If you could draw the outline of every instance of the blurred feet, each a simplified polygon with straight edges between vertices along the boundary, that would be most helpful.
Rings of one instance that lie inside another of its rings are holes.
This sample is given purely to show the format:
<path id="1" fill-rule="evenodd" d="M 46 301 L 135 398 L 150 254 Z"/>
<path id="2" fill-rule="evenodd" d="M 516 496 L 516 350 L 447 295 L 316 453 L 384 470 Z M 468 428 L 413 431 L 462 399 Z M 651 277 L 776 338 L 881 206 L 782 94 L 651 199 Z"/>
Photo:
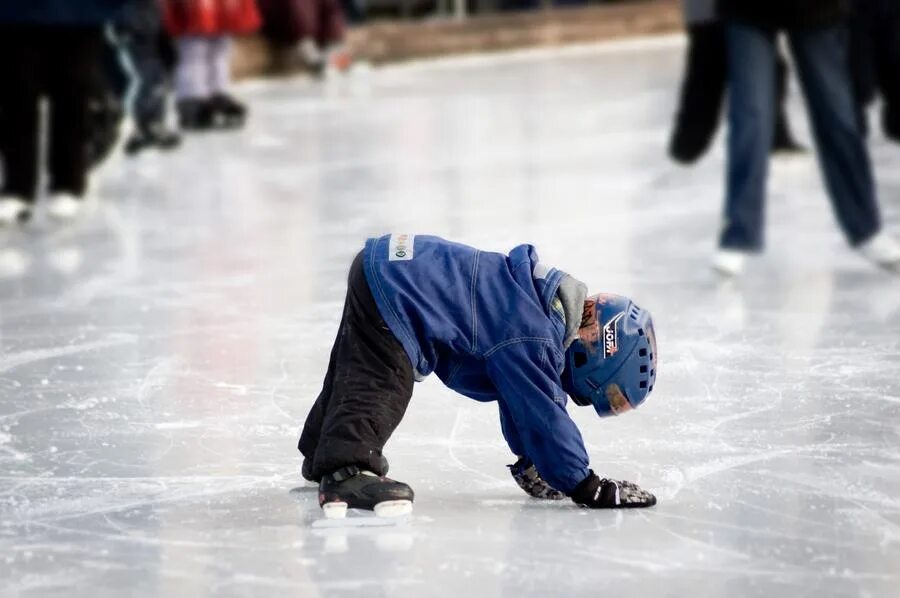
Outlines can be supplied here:
<path id="1" fill-rule="evenodd" d="M 178 101 L 176 107 L 178 115 L 179 126 L 182 130 L 189 131 L 197 131 L 210 129 L 212 125 L 212 109 L 207 99 L 201 98 L 187 98 Z"/>
<path id="2" fill-rule="evenodd" d="M 880 232 L 858 247 L 859 252 L 867 259 L 880 267 L 896 272 L 900 272 L 900 245 L 891 237 L 884 232 Z"/>
<path id="3" fill-rule="evenodd" d="M 21 198 L 9 195 L 0 195 L 0 226 L 6 226 L 27 221 L 30 217 L 32 212 L 30 204 L 26 202 Z"/>
<path id="4" fill-rule="evenodd" d="M 299 42 L 296 48 L 296 54 L 305 68 L 314 76 L 318 78 L 324 77 L 332 73 L 345 73 L 350 69 L 353 63 L 352 56 L 345 46 L 339 43 L 332 44 L 322 50 L 312 38 L 305 38 Z"/>
<path id="5" fill-rule="evenodd" d="M 712 267 L 715 272 L 725 277 L 733 277 L 739 275 L 743 270 L 747 255 L 746 252 L 734 249 L 719 248 L 715 254 L 712 263 Z"/>
<path id="6" fill-rule="evenodd" d="M 47 206 L 47 214 L 53 219 L 60 221 L 68 221 L 74 218 L 81 212 L 84 205 L 83 199 L 68 193 L 54 193 L 51 196 Z"/>
<path id="7" fill-rule="evenodd" d="M 180 100 L 177 104 L 180 129 L 187 131 L 199 131 L 217 129 L 237 129 L 243 127 L 247 118 L 248 110 L 246 106 L 228 94 L 218 93 L 208 98 L 190 98 Z"/>
<path id="8" fill-rule="evenodd" d="M 802 145 L 792 138 L 786 137 L 787 138 L 776 139 L 773 143 L 770 154 L 776 157 L 781 156 L 795 156 L 807 154 L 809 152 L 808 148 Z"/>
<path id="9" fill-rule="evenodd" d="M 208 101 L 210 106 L 214 128 L 234 129 L 243 127 L 246 120 L 248 111 L 246 105 L 238 101 L 230 95 L 223 93 L 216 93 Z"/>
<path id="10" fill-rule="evenodd" d="M 162 123 L 154 123 L 148 126 L 139 126 L 138 128 L 125 143 L 124 150 L 127 155 L 135 155 L 146 149 L 155 148 L 163 150 L 170 150 L 179 146 L 181 141 L 180 135 L 176 132 L 169 129 Z"/>

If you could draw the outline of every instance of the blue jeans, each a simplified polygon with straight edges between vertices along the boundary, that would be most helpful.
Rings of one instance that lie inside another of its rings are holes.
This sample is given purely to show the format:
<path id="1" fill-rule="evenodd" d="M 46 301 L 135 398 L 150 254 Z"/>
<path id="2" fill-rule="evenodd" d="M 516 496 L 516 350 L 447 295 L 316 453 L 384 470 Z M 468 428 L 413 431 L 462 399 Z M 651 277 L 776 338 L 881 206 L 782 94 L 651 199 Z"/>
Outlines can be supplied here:
<path id="1" fill-rule="evenodd" d="M 879 231 L 881 225 L 870 160 L 863 136 L 859 114 L 851 88 L 846 31 L 842 27 L 805 31 L 787 31 L 788 36 L 813 129 L 819 162 L 836 217 L 849 242 L 854 246 L 862 243 Z M 764 211 L 769 152 L 776 106 L 776 33 L 742 24 L 731 23 L 728 27 L 729 89 L 729 129 L 725 220 L 720 239 L 721 247 L 744 250 L 760 250 L 764 242 Z"/>

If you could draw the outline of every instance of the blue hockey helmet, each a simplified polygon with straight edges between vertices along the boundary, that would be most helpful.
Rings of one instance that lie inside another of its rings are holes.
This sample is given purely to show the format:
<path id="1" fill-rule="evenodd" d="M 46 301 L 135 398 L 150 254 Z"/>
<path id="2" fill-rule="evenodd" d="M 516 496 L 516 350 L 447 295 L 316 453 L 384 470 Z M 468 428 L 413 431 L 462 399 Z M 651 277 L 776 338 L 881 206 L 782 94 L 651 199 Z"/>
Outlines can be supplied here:
<path id="1" fill-rule="evenodd" d="M 562 377 L 563 387 L 575 403 L 582 406 L 593 405 L 599 416 L 617 415 L 638 407 L 652 390 L 655 382 L 657 363 L 656 340 L 650 313 L 634 304 L 629 298 L 611 294 L 599 294 L 586 298 L 578 337 L 566 351 L 566 365 Z"/>

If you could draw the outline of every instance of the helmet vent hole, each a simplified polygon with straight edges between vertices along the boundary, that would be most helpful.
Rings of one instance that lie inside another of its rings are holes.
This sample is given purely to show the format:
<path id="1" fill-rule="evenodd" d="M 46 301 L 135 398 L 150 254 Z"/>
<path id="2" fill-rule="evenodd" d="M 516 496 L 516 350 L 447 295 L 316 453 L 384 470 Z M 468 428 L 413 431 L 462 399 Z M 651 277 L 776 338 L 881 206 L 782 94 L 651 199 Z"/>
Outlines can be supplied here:
<path id="1" fill-rule="evenodd" d="M 640 373 L 646 373 L 648 369 L 649 368 L 645 365 L 641 365 L 640 368 Z"/>
<path id="2" fill-rule="evenodd" d="M 639 387 L 643 389 L 643 388 L 647 388 L 647 382 L 642 380 L 642 381 L 639 382 Z"/>
<path id="3" fill-rule="evenodd" d="M 574 364 L 577 369 L 583 366 L 587 363 L 587 355 L 582 352 L 574 352 Z"/>
<path id="4" fill-rule="evenodd" d="M 651 376 L 655 376 L 655 370 L 651 370 L 650 373 Z"/>
<path id="5" fill-rule="evenodd" d="M 647 355 L 647 351 L 645 348 L 641 348 L 639 351 L 639 356 L 642 357 L 646 357 Z"/>
<path id="6" fill-rule="evenodd" d="M 639 336 L 644 336 L 644 330 L 641 328 L 639 328 L 638 331 Z"/>
<path id="7" fill-rule="evenodd" d="M 652 392 L 653 390 L 653 385 L 650 385 L 648 389 L 648 392 Z"/>

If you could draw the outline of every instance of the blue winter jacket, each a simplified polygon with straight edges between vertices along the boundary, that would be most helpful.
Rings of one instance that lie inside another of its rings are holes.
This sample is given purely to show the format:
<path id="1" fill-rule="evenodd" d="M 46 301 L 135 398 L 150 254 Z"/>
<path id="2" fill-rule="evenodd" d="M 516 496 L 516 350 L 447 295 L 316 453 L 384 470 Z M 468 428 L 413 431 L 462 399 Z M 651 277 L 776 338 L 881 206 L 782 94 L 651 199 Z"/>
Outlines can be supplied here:
<path id="1" fill-rule="evenodd" d="M 114 19 L 119 11 L 129 0 L 0 0 L 0 24 L 55 26 L 99 26 Z"/>
<path id="2" fill-rule="evenodd" d="M 534 246 L 517 245 L 508 255 L 483 251 L 433 236 L 396 234 L 368 240 L 364 250 L 364 272 L 382 317 L 403 346 L 419 376 L 434 372 L 449 388 L 478 401 L 498 401 L 503 434 L 514 454 L 530 457 L 548 484 L 568 494 L 588 476 L 588 459 L 580 432 L 566 411 L 567 397 L 559 382 L 564 364 L 565 320 L 555 295 L 565 273 L 540 264 Z"/>

